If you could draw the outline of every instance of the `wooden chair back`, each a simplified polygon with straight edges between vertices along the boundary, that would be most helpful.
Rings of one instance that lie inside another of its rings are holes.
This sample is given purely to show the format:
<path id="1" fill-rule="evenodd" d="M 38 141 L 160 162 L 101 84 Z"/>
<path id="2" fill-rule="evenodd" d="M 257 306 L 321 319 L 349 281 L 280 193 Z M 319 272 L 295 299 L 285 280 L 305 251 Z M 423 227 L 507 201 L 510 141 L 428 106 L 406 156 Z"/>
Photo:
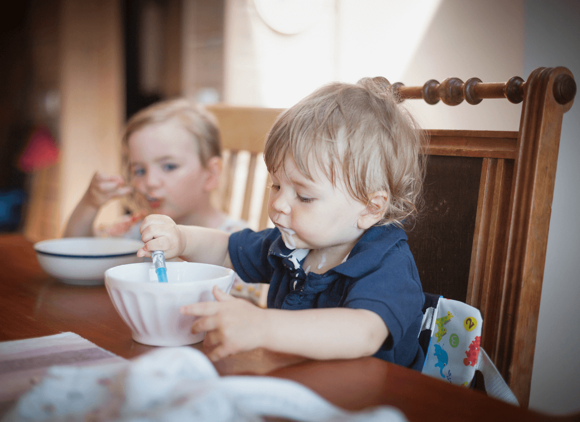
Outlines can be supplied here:
<path id="1" fill-rule="evenodd" d="M 559 67 L 535 69 L 526 81 L 518 77 L 511 78 L 507 83 L 483 83 L 475 77 L 464 83 L 456 78 L 448 78 L 440 84 L 432 79 L 420 87 L 406 87 L 399 83 L 392 85 L 402 99 L 422 99 L 431 105 L 440 101 L 452 106 L 465 101 L 474 105 L 488 98 L 503 98 L 513 103 L 523 102 L 518 132 L 451 130 L 431 130 L 425 186 L 424 210 L 413 228 L 408 229 L 409 243 L 417 263 L 424 291 L 467 302 L 481 311 L 484 321 L 481 345 L 493 360 L 522 406 L 527 407 L 529 398 L 540 301 L 561 128 L 563 115 L 572 105 L 576 90 L 575 78 L 567 68 Z"/>
<path id="2" fill-rule="evenodd" d="M 263 158 L 263 154 L 266 137 L 274 122 L 283 109 L 276 109 L 221 105 L 207 106 L 207 110 L 216 116 L 221 135 L 223 155 L 223 167 L 222 178 L 217 193 L 216 201 L 219 207 L 230 216 L 246 220 L 252 229 L 261 230 L 269 226 L 267 210 L 268 192 L 268 175 Z"/>

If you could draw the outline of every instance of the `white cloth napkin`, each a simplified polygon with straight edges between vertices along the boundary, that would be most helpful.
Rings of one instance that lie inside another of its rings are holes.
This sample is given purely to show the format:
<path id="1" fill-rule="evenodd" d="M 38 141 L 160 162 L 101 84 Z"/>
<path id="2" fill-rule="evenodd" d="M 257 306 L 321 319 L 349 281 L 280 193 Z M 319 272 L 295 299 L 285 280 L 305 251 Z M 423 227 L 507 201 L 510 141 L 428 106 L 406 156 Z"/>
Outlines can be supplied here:
<path id="1" fill-rule="evenodd" d="M 292 381 L 268 377 L 238 376 L 220 377 L 210 361 L 198 350 L 187 347 L 156 349 L 132 361 L 88 367 L 58 366 L 50 368 L 41 383 L 19 399 L 16 405 L 5 417 L 3 421 L 168 421 L 259 421 L 264 415 L 302 421 L 354 421 L 361 422 L 406 421 L 404 415 L 396 409 L 382 406 L 363 412 L 347 412 L 333 405 L 302 385 Z"/>

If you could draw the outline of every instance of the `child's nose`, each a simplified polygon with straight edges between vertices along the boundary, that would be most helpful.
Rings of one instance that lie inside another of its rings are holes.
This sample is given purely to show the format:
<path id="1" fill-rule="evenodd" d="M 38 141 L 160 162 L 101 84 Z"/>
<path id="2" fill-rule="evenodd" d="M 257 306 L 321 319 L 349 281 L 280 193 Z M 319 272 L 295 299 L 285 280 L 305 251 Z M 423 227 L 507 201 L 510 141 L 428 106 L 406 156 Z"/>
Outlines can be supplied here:
<path id="1" fill-rule="evenodd" d="M 285 214 L 289 214 L 290 212 L 290 207 L 288 201 L 283 197 L 285 196 L 281 193 L 283 192 L 278 192 L 278 193 L 274 198 L 272 202 L 272 208 L 277 212 Z"/>
<path id="2" fill-rule="evenodd" d="M 160 175 L 157 171 L 153 170 L 149 170 L 151 171 L 147 172 L 146 179 L 146 183 L 147 187 L 159 187 L 161 184 L 161 179 Z"/>

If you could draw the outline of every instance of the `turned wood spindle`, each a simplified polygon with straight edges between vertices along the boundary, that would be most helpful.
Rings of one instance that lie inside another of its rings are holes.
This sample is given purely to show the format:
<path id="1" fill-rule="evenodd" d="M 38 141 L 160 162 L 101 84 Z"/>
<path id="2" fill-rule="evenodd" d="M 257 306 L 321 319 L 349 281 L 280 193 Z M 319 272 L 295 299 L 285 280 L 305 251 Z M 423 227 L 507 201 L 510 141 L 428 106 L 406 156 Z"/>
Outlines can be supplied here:
<path id="1" fill-rule="evenodd" d="M 463 81 L 458 78 L 452 77 L 446 79 L 439 85 L 438 90 L 439 95 L 441 99 L 444 103 L 448 105 L 453 106 L 460 104 L 464 100 L 463 93 Z"/>
<path id="2" fill-rule="evenodd" d="M 478 84 L 483 82 L 478 78 L 474 77 L 467 80 L 464 85 L 463 90 L 464 97 L 467 102 L 472 105 L 476 105 L 480 103 L 484 98 L 479 97 L 476 92 L 476 88 Z"/>
<path id="3" fill-rule="evenodd" d="M 399 82 L 392 85 L 393 91 L 399 102 L 408 99 L 422 99 L 429 104 L 436 105 L 441 99 L 445 104 L 453 106 L 465 101 L 472 105 L 479 104 L 483 99 L 506 98 L 511 102 L 516 104 L 523 101 L 525 82 L 521 77 L 513 77 L 506 83 L 483 83 L 478 77 L 470 78 L 464 84 L 461 79 L 453 77 L 445 79 L 441 84 L 435 80 L 429 80 L 421 87 L 408 87 Z M 554 96 L 565 104 L 575 97 L 576 85 L 573 78 L 567 75 L 563 75 L 554 83 Z"/>
<path id="4" fill-rule="evenodd" d="M 559 104 L 564 105 L 574 99 L 577 89 L 576 84 L 574 80 L 570 75 L 566 74 L 561 74 L 555 79 L 553 87 L 553 93 L 554 97 Z"/>
<path id="5" fill-rule="evenodd" d="M 440 100 L 440 96 L 438 90 L 439 82 L 433 79 L 426 82 L 423 86 L 421 93 L 421 97 L 429 104 L 433 105 L 437 104 Z"/>
<path id="6" fill-rule="evenodd" d="M 509 79 L 505 85 L 503 91 L 505 97 L 512 103 L 517 104 L 523 101 L 524 93 L 523 86 L 524 88 L 524 80 L 520 77 L 515 76 Z"/>
<path id="7" fill-rule="evenodd" d="M 405 100 L 401 93 L 401 88 L 404 87 L 404 84 L 400 82 L 395 82 L 397 83 L 392 84 L 392 89 L 393 95 L 398 103 L 399 103 Z"/>
<path id="8" fill-rule="evenodd" d="M 505 83 L 483 83 L 478 77 L 470 78 L 464 84 L 460 78 L 446 78 L 441 84 L 436 79 L 429 80 L 421 87 L 408 87 L 399 81 L 391 85 L 393 94 L 399 103 L 407 99 L 422 99 L 431 106 L 437 104 L 440 100 L 447 105 L 454 106 L 460 104 L 463 100 L 472 105 L 477 105 L 484 99 L 490 99 L 505 98 L 512 103 L 517 104 L 523 101 L 526 82 L 520 77 L 516 76 L 511 78 Z M 557 102 L 562 105 L 567 104 L 574 99 L 577 88 L 574 78 L 567 74 L 561 74 L 555 79 L 552 92 Z"/>

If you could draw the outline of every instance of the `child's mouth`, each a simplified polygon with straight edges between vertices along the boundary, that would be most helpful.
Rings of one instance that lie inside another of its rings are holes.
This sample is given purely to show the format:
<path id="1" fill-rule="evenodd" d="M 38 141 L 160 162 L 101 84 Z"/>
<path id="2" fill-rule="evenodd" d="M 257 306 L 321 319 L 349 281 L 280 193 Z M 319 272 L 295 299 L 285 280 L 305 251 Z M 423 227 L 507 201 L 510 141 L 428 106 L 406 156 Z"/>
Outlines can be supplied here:
<path id="1" fill-rule="evenodd" d="M 153 197 L 147 196 L 147 200 L 149 204 L 149 206 L 153 209 L 159 208 L 162 204 L 162 200 Z"/>
<path id="2" fill-rule="evenodd" d="M 291 229 L 278 225 L 277 225 L 280 231 L 283 240 L 285 245 L 287 248 L 292 250 L 296 249 L 296 245 L 292 236 L 295 235 L 295 231 Z"/>

